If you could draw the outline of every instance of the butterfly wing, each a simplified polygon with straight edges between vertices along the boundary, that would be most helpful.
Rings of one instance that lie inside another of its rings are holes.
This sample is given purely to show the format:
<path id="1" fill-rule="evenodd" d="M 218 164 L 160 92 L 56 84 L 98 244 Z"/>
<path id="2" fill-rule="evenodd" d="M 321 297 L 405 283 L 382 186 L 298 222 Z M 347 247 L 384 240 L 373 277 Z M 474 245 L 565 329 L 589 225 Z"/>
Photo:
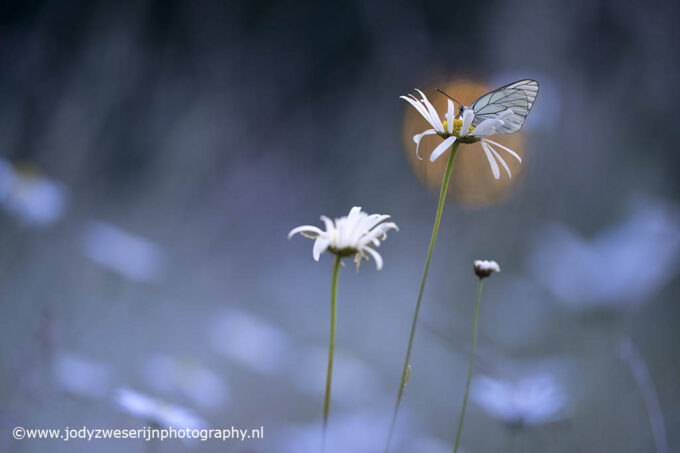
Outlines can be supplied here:
<path id="1" fill-rule="evenodd" d="M 505 134 L 513 133 L 519 130 L 524 123 L 525 119 L 532 107 L 538 92 L 539 86 L 537 81 L 529 79 L 525 79 L 501 87 L 482 96 L 475 101 L 470 107 L 475 112 L 475 117 L 472 124 L 476 126 L 486 119 L 493 118 L 507 109 L 511 109 L 513 113 L 504 119 L 504 125 L 496 130 L 498 133 Z"/>

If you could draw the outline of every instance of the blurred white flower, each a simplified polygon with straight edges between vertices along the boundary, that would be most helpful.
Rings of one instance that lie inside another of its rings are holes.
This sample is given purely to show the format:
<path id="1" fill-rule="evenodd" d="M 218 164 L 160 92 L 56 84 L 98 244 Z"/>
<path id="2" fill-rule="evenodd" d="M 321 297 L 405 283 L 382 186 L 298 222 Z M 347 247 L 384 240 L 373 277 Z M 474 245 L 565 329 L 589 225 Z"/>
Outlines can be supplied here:
<path id="1" fill-rule="evenodd" d="M 434 107 L 422 91 L 415 89 L 422 96 L 420 100 L 412 94 L 400 97 L 412 105 L 426 120 L 433 127 L 412 137 L 416 145 L 416 153 L 418 157 L 419 146 L 423 136 L 438 134 L 443 140 L 433 151 L 430 156 L 430 161 L 434 161 L 450 148 L 457 141 L 461 143 L 475 143 L 481 141 L 482 148 L 488 160 L 495 179 L 500 179 L 500 172 L 497 160 L 503 166 L 509 177 L 511 177 L 510 169 L 505 161 L 494 147 L 499 147 L 514 157 L 521 163 L 521 159 L 519 155 L 510 149 L 496 142 L 483 137 L 495 134 L 498 128 L 504 125 L 504 119 L 513 113 L 510 108 L 500 113 L 495 117 L 486 119 L 475 127 L 472 126 L 475 115 L 471 109 L 467 108 L 456 119 L 455 106 L 453 101 L 449 99 L 447 112 L 442 120 Z"/>
<path id="2" fill-rule="evenodd" d="M 109 367 L 102 363 L 89 360 L 74 354 L 66 353 L 62 353 L 55 358 L 53 371 L 56 382 L 63 390 L 74 395 L 95 398 L 100 398 L 106 396 L 109 392 L 111 381 L 111 372 Z"/>
<path id="3" fill-rule="evenodd" d="M 19 170 L 6 160 L 0 158 L 0 202 L 6 211 L 17 218 L 22 224 L 30 226 L 45 226 L 56 222 L 63 216 L 67 202 L 67 193 L 62 185 L 41 175 L 32 169 Z"/>
<path id="4" fill-rule="evenodd" d="M 362 360 L 341 350 L 336 350 L 335 361 L 333 368 L 333 391 L 331 396 L 335 402 L 348 406 L 360 406 L 372 403 L 381 395 L 379 381 L 370 365 Z M 327 357 L 328 351 L 324 348 L 306 348 L 299 351 L 296 359 L 290 362 L 291 367 L 290 372 L 293 383 L 304 393 L 315 395 L 323 395 L 325 390 L 325 378 Z"/>
<path id="5" fill-rule="evenodd" d="M 368 254 L 374 258 L 378 271 L 382 268 L 383 263 L 382 256 L 375 250 L 386 237 L 386 232 L 391 229 L 399 230 L 394 222 L 385 222 L 391 216 L 376 214 L 370 215 L 362 211 L 360 207 L 355 206 L 350 211 L 349 215 L 333 220 L 325 216 L 321 216 L 321 220 L 325 223 L 326 232 L 315 226 L 307 225 L 299 226 L 290 231 L 288 237 L 291 238 L 294 234 L 299 233 L 303 236 L 315 240 L 313 248 L 313 258 L 318 261 L 321 253 L 327 250 L 341 257 L 354 257 L 358 268 L 361 259 L 368 259 Z"/>
<path id="6" fill-rule="evenodd" d="M 565 226 L 555 225 L 547 228 L 538 235 L 528 264 L 537 281 L 555 295 L 558 301 L 570 307 L 581 309 L 606 306 L 635 306 L 644 302 L 677 273 L 680 262 L 680 217 L 675 209 L 647 199 L 628 219 L 599 233 L 589 240 L 582 237 Z"/>
<path id="7" fill-rule="evenodd" d="M 220 377 L 196 361 L 190 358 L 181 358 L 162 355 L 158 355 L 149 359 L 145 367 L 145 374 L 149 384 L 157 390 L 168 393 L 177 392 L 188 398 L 197 406 L 207 408 L 216 408 L 222 406 L 229 398 L 229 389 Z"/>
<path id="8" fill-rule="evenodd" d="M 480 278 L 485 278 L 491 275 L 492 273 L 501 271 L 500 267 L 496 261 L 490 260 L 476 260 L 473 264 L 475 274 Z"/>
<path id="9" fill-rule="evenodd" d="M 131 234 L 111 224 L 104 222 L 96 221 L 88 223 L 83 238 L 83 248 L 86 255 L 96 263 L 132 280 L 139 281 L 150 281 L 159 277 L 162 273 L 164 266 L 164 253 L 159 246 L 146 239 Z"/>
<path id="10" fill-rule="evenodd" d="M 372 453 L 384 451 L 388 425 L 383 421 L 389 417 L 391 408 L 389 403 L 385 404 L 372 405 L 370 409 L 355 412 L 345 413 L 340 412 L 333 416 L 333 421 L 328 427 L 325 453 Z M 275 451 L 302 453 L 319 453 L 322 443 L 318 421 L 305 424 L 293 425 L 286 429 L 277 441 Z M 415 424 L 406 412 L 401 428 L 395 434 L 395 445 L 399 445 L 403 439 L 408 438 Z"/>
<path id="11" fill-rule="evenodd" d="M 515 381 L 492 378 L 488 376 L 480 376 L 473 381 L 471 398 L 490 415 L 510 425 L 531 426 L 543 424 L 562 419 L 566 416 L 565 407 L 567 400 L 566 393 L 551 374 L 542 373 L 524 377 Z"/>
<path id="12" fill-rule="evenodd" d="M 176 429 L 182 429 L 186 428 L 195 429 L 202 429 L 208 426 L 206 422 L 193 412 L 185 408 L 151 397 L 128 388 L 119 388 L 114 396 L 114 402 L 123 410 L 135 416 L 164 427 L 172 427 Z"/>
<path id="13" fill-rule="evenodd" d="M 229 359 L 235 360 L 248 366 L 260 374 L 269 375 L 278 373 L 292 357 L 292 350 L 289 337 L 279 328 L 256 316 L 248 313 L 236 310 L 226 310 L 215 315 L 210 330 L 211 341 L 215 351 Z"/>

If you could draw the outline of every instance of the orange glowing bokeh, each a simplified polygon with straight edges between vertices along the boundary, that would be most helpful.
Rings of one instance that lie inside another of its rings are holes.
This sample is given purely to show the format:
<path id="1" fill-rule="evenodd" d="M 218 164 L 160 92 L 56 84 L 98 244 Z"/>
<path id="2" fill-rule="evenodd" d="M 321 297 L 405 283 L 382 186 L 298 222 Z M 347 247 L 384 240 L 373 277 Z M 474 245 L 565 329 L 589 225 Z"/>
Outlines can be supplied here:
<path id="1" fill-rule="evenodd" d="M 471 205 L 491 205 L 501 203 L 506 199 L 515 183 L 521 178 L 522 166 L 516 159 L 500 151 L 508 165 L 512 174 L 511 180 L 501 167 L 501 176 L 499 180 L 494 179 L 488 161 L 480 143 L 460 145 L 454 166 L 449 192 L 459 203 Z M 416 177 L 431 191 L 439 191 L 448 156 L 448 151 L 435 162 L 429 162 L 429 154 L 443 140 L 437 135 L 425 136 L 421 143 L 419 152 L 423 160 L 418 160 L 415 153 L 416 146 L 411 137 L 431 127 L 423 117 L 413 108 L 404 102 L 405 115 L 404 119 L 403 136 L 404 147 L 408 161 Z M 492 89 L 486 85 L 472 80 L 458 80 L 454 82 L 441 84 L 437 86 L 466 105 L 470 105 L 477 98 Z M 492 136 L 493 140 L 513 150 L 524 159 L 524 138 L 521 131 L 513 134 Z M 447 107 L 447 97 L 437 92 L 433 89 L 423 90 L 442 117 Z"/>

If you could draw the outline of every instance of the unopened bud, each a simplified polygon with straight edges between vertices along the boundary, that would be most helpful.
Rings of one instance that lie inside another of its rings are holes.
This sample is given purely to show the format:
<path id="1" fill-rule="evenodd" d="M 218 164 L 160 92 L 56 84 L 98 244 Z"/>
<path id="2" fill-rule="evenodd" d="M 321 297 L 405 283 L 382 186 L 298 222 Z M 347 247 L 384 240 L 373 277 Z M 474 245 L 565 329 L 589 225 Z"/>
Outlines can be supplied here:
<path id="1" fill-rule="evenodd" d="M 490 260 L 475 260 L 474 263 L 474 272 L 480 279 L 485 278 L 489 276 L 495 272 L 500 272 L 500 267 L 496 261 Z"/>

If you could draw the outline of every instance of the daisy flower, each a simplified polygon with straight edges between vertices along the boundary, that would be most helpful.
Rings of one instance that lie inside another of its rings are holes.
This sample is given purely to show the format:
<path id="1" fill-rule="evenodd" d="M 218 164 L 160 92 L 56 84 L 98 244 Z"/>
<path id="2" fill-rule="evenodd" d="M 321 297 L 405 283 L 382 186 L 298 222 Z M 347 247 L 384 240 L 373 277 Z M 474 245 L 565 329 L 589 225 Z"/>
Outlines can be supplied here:
<path id="1" fill-rule="evenodd" d="M 391 216 L 378 214 L 370 215 L 361 211 L 361 207 L 355 206 L 350 211 L 348 216 L 337 218 L 333 220 L 323 215 L 320 219 L 324 222 L 326 230 L 310 225 L 302 225 L 291 230 L 288 235 L 289 239 L 294 235 L 298 233 L 305 237 L 316 240 L 313 247 L 313 257 L 317 262 L 322 252 L 327 250 L 335 255 L 332 274 L 331 293 L 330 333 L 323 413 L 323 446 L 325 446 L 330 404 L 335 343 L 335 333 L 337 306 L 337 291 L 339 270 L 343 258 L 353 256 L 358 269 L 361 259 L 367 259 L 372 256 L 375 261 L 377 269 L 381 270 L 383 262 L 379 253 L 375 250 L 386 237 L 386 232 L 391 229 L 399 230 L 395 223 L 387 221 Z"/>
<path id="2" fill-rule="evenodd" d="M 391 229 L 399 230 L 395 222 L 386 222 L 390 215 L 370 214 L 361 211 L 361 207 L 354 206 L 348 215 L 332 220 L 324 215 L 320 218 L 324 222 L 326 230 L 324 231 L 313 225 L 302 225 L 291 230 L 288 235 L 289 239 L 294 235 L 298 233 L 305 237 L 316 240 L 313 247 L 313 258 L 318 261 L 321 254 L 327 250 L 339 257 L 349 257 L 353 256 L 358 268 L 362 258 L 368 260 L 369 256 L 374 258 L 378 270 L 382 269 L 383 261 L 379 253 L 375 250 L 386 237 L 386 232 Z"/>
<path id="3" fill-rule="evenodd" d="M 439 135 L 443 140 L 433 151 L 430 156 L 430 161 L 434 162 L 456 142 L 468 144 L 479 142 L 488 160 L 495 179 L 500 179 L 500 171 L 498 163 L 502 165 L 510 178 L 511 174 L 509 167 L 496 148 L 497 147 L 507 152 L 521 163 L 521 157 L 512 150 L 486 137 L 497 133 L 497 129 L 504 125 L 504 120 L 513 113 L 511 109 L 507 109 L 494 117 L 486 119 L 476 126 L 472 125 L 475 117 L 474 110 L 465 107 L 457 119 L 454 104 L 449 98 L 447 111 L 442 120 L 434 107 L 422 91 L 415 89 L 423 98 L 418 98 L 412 94 L 399 97 L 410 103 L 428 122 L 433 127 L 412 137 L 416 145 L 416 155 L 421 159 L 418 153 L 421 140 L 426 135 Z"/>

